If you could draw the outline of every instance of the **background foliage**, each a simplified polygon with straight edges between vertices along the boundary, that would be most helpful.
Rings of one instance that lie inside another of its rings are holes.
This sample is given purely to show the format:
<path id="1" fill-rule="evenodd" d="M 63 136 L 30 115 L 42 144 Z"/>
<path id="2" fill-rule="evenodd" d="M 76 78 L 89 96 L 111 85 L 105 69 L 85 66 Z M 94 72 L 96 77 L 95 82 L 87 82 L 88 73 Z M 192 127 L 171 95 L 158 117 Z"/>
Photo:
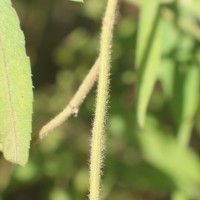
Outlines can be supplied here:
<path id="1" fill-rule="evenodd" d="M 183 1 L 174 1 L 162 5 L 162 16 L 163 30 L 161 45 L 162 59 L 157 80 L 149 104 L 145 127 L 142 131 L 138 129 L 136 122 L 136 86 L 137 74 L 135 66 L 136 48 L 141 1 L 130 0 L 120 2 L 118 18 L 114 37 L 113 56 L 113 65 L 111 77 L 110 104 L 108 117 L 104 179 L 102 191 L 104 198 L 109 200 L 172 199 L 176 200 L 193 199 L 200 199 L 199 189 L 200 185 L 199 136 L 200 131 L 199 118 L 199 64 L 200 60 L 199 43 L 200 38 L 199 19 L 200 2 L 193 0 Z M 27 52 L 31 59 L 33 76 L 34 92 L 34 106 L 33 133 L 37 132 L 45 123 L 62 110 L 74 93 L 98 55 L 99 39 L 101 27 L 101 20 L 106 3 L 106 0 L 86 0 L 84 4 L 62 0 L 12 0 L 20 19 L 22 28 L 25 34 Z M 58 200 L 75 200 L 86 199 L 88 192 L 88 170 L 91 130 L 93 119 L 95 96 L 94 89 L 87 98 L 80 110 L 77 118 L 71 118 L 43 141 L 32 149 L 29 162 L 25 168 L 13 166 L 1 158 L 0 163 L 0 183 L 1 199 L 8 200 L 17 198 L 21 200 L 41 199 Z"/>

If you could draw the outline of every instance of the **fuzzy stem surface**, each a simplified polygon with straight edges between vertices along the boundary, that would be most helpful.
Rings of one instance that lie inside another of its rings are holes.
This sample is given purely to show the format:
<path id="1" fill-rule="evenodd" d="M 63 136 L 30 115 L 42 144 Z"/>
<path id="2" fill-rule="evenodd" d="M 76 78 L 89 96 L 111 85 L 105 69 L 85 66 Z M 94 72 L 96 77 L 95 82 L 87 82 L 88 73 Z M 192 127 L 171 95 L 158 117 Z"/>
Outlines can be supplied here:
<path id="1" fill-rule="evenodd" d="M 80 107 L 87 95 L 90 91 L 94 84 L 97 79 L 99 71 L 99 58 L 98 58 L 83 81 L 79 88 L 66 107 L 61 112 L 45 125 L 42 127 L 38 134 L 37 134 L 33 137 L 32 144 L 34 144 L 41 140 L 45 137 L 54 129 L 59 126 L 65 121 L 72 115 L 77 116 L 78 112 Z"/>
<path id="2" fill-rule="evenodd" d="M 105 14 L 103 21 L 101 37 L 100 44 L 100 67 L 97 92 L 96 108 L 92 134 L 91 148 L 90 169 L 90 189 L 89 200 L 100 200 L 100 190 L 102 169 L 104 150 L 104 139 L 105 119 L 107 107 L 107 103 L 109 94 L 109 77 L 111 65 L 110 66 L 111 58 L 111 47 L 112 43 L 113 31 L 115 21 L 116 9 L 118 0 L 108 0 L 107 6 Z"/>

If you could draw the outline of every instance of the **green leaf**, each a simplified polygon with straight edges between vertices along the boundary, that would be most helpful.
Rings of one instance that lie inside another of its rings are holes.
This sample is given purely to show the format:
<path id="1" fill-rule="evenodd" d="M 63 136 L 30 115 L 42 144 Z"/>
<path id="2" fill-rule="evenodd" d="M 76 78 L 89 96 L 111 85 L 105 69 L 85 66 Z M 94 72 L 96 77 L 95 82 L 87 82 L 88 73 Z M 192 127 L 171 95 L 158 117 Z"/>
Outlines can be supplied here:
<path id="1" fill-rule="evenodd" d="M 12 7 L 10 0 L 2 0 L 0 8 L 0 77 L 0 84 L 1 88 L 0 97 L 0 135 L 1 141 L 2 151 L 6 159 L 10 161 L 18 164 L 25 165 L 28 159 L 31 135 L 32 103 L 33 96 L 32 91 L 32 86 L 30 64 L 29 58 L 26 55 L 25 50 L 24 37 L 22 32 L 20 29 L 19 21 L 15 11 Z"/>
<path id="2" fill-rule="evenodd" d="M 189 142 L 194 122 L 194 117 L 197 112 L 199 97 L 199 69 L 197 59 L 194 55 L 195 54 L 193 49 L 194 45 L 194 40 L 191 36 L 185 35 L 180 35 L 176 50 L 174 53 L 176 60 L 177 61 L 173 61 L 170 57 L 164 59 L 162 69 L 163 67 L 162 76 L 162 82 L 165 93 L 171 101 L 171 108 L 177 129 L 178 135 L 178 139 L 181 145 L 186 146 Z"/>
<path id="3" fill-rule="evenodd" d="M 175 50 L 179 42 L 179 30 L 176 26 L 172 20 L 170 20 L 163 18 L 162 21 L 163 30 L 162 33 L 162 53 L 166 56 L 170 54 L 173 50 Z"/>
<path id="4" fill-rule="evenodd" d="M 182 107 L 179 126 L 178 135 L 180 143 L 181 144 L 185 146 L 189 143 L 191 133 L 194 122 L 194 117 L 197 112 L 198 105 L 199 99 L 199 86 L 200 82 L 199 69 L 198 65 L 194 64 L 193 65 L 189 65 L 187 70 L 186 70 L 183 84 L 182 93 L 182 101 L 179 103 L 182 103 Z"/>
<path id="5" fill-rule="evenodd" d="M 142 5 L 140 17 L 139 26 L 136 57 L 136 65 L 138 72 L 137 100 L 137 106 L 136 110 L 138 123 L 140 127 L 144 127 L 147 108 L 153 89 L 155 83 L 157 78 L 161 55 L 161 24 L 159 4 L 160 0 L 144 0 Z"/>
<path id="6" fill-rule="evenodd" d="M 131 184 L 134 188 L 151 189 L 161 191 L 172 191 L 176 188 L 175 187 L 173 180 L 162 171 L 148 163 L 144 161 L 141 161 L 137 162 L 132 162 L 132 164 L 126 165 L 122 165 L 119 167 L 123 168 L 119 176 L 120 176 L 119 182 L 122 183 L 124 181 L 130 185 Z"/>
<path id="7" fill-rule="evenodd" d="M 177 141 L 174 137 L 164 130 L 159 126 L 159 122 L 155 121 L 155 118 L 148 118 L 146 125 L 143 131 L 138 133 L 137 135 L 139 139 L 140 147 L 143 155 L 147 161 L 170 177 L 176 185 L 177 190 L 184 194 L 184 196 L 190 197 L 198 200 L 200 196 L 199 192 L 200 184 L 200 174 L 199 172 L 200 168 L 200 164 L 198 156 L 189 148 L 183 148 Z"/>
<path id="8" fill-rule="evenodd" d="M 180 0 L 179 4 L 181 13 L 182 12 L 184 12 L 185 15 L 195 16 L 196 18 L 200 18 L 200 14 L 199 10 L 200 6 L 200 2 L 199 1 L 191 0 L 193 1 L 188 1 L 186 4 L 183 0 L 182 3 Z"/>
<path id="9" fill-rule="evenodd" d="M 160 79 L 161 81 L 162 86 L 164 94 L 167 100 L 171 100 L 173 96 L 173 90 L 175 74 L 174 71 L 175 73 L 175 67 L 176 67 L 174 62 L 170 59 L 168 58 L 166 58 L 162 60 L 161 75 Z"/>
<path id="10" fill-rule="evenodd" d="M 200 17 L 199 10 L 200 2 L 198 1 L 192 0 L 187 2 L 181 1 L 176 2 L 178 3 L 178 12 L 179 16 L 177 22 L 178 26 L 185 32 L 200 41 L 200 29 L 198 23 L 196 23 L 195 18 L 196 20 Z"/>

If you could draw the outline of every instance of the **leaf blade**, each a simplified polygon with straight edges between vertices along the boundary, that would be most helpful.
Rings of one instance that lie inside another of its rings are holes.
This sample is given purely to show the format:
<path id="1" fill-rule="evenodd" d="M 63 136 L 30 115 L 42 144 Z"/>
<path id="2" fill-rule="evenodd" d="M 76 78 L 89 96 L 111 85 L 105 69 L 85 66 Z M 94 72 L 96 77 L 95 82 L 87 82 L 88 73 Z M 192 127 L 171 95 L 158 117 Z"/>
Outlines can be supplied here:
<path id="1" fill-rule="evenodd" d="M 183 85 L 183 98 L 181 104 L 182 102 L 182 110 L 180 118 L 180 122 L 178 130 L 178 139 L 181 145 L 185 146 L 189 143 L 194 122 L 194 118 L 198 108 L 199 100 L 199 83 L 200 85 L 199 78 L 199 69 L 198 64 L 197 66 L 196 63 L 189 66 L 187 71 L 185 77 Z"/>
<path id="2" fill-rule="evenodd" d="M 144 0 L 142 6 L 141 15 L 139 25 L 139 29 L 136 54 L 136 66 L 138 74 L 137 97 L 137 105 L 136 110 L 137 120 L 140 127 L 144 126 L 147 108 L 153 88 L 157 78 L 158 72 L 158 67 L 160 62 L 161 54 L 161 23 L 159 10 L 160 2 L 159 0 L 152 1 Z"/>
<path id="3" fill-rule="evenodd" d="M 139 147 L 145 159 L 151 164 L 158 169 L 164 173 L 170 178 L 172 179 L 176 186 L 176 190 L 181 192 L 185 196 L 189 198 L 199 199 L 200 176 L 199 172 L 200 168 L 200 164 L 198 156 L 192 149 L 188 148 L 182 148 L 182 147 L 174 136 L 170 135 L 168 131 L 162 128 L 156 118 L 152 117 L 148 117 L 145 127 L 142 131 L 138 131 L 137 135 L 139 142 Z"/>
<path id="4" fill-rule="evenodd" d="M 32 98 L 33 100 L 30 63 L 29 59 L 26 55 L 24 45 L 24 37 L 19 25 L 19 21 L 17 15 L 12 7 L 11 2 L 6 0 L 2 0 L 0 10 L 0 19 L 1 17 L 0 26 L 0 83 L 1 87 L 0 100 L 0 134 L 2 149 L 5 158 L 10 161 L 18 164 L 25 165 L 28 159 L 30 141 L 32 110 Z"/>

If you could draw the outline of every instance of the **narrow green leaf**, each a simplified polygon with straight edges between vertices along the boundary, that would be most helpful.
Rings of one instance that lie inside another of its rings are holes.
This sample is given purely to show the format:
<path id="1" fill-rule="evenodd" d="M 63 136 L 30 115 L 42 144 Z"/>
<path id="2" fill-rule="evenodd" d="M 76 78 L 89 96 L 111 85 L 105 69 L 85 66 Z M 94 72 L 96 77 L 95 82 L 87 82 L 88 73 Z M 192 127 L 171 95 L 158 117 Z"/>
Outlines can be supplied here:
<path id="1" fill-rule="evenodd" d="M 197 111 L 199 99 L 199 87 L 200 81 L 199 83 L 200 78 L 199 73 L 199 68 L 198 66 L 194 64 L 195 65 L 189 65 L 185 75 L 183 84 L 182 101 L 179 103 L 182 103 L 182 107 L 180 121 L 178 133 L 178 136 L 180 144 L 184 145 L 184 146 L 188 144 L 194 122 L 194 117 Z"/>
<path id="2" fill-rule="evenodd" d="M 197 112 L 199 96 L 199 83 L 200 85 L 199 78 L 200 78 L 199 73 L 199 69 L 196 57 L 193 49 L 194 47 L 194 41 L 192 37 L 184 34 L 180 34 L 179 37 L 178 43 L 176 47 L 176 51 L 174 53 L 176 60 L 173 60 L 169 58 L 165 58 L 162 67 L 166 69 L 164 69 L 162 75 L 162 81 L 164 90 L 167 95 L 168 92 L 168 96 L 171 101 L 171 109 L 177 128 L 178 135 L 178 139 L 181 145 L 186 146 L 189 142 L 196 112 Z"/>
<path id="3" fill-rule="evenodd" d="M 163 52 L 164 56 L 168 56 L 173 51 L 177 48 L 177 46 L 179 43 L 180 32 L 179 30 L 172 20 L 167 20 L 169 19 L 162 18 L 162 25 L 163 29 L 162 34 L 162 54 Z"/>
<path id="4" fill-rule="evenodd" d="M 173 96 L 173 89 L 174 83 L 175 67 L 176 67 L 174 62 L 170 59 L 167 58 L 162 60 L 162 64 L 161 77 L 160 76 L 161 81 L 164 94 L 167 100 L 171 100 Z"/>
<path id="5" fill-rule="evenodd" d="M 32 98 L 33 100 L 30 63 L 29 59 L 26 55 L 25 50 L 24 37 L 22 32 L 20 29 L 19 21 L 15 11 L 12 7 L 10 0 L 2 0 L 0 8 L 0 77 L 0 135 L 1 141 L 2 151 L 6 159 L 12 162 L 23 165 L 27 163 L 29 152 L 31 127 L 32 109 Z"/>
<path id="6" fill-rule="evenodd" d="M 160 79 L 162 86 L 164 94 L 167 100 L 172 100 L 173 95 L 173 91 L 175 75 L 176 64 L 170 55 L 176 50 L 179 43 L 180 43 L 179 38 L 180 38 L 179 31 L 172 21 L 166 19 L 162 19 L 163 26 L 162 39 L 162 48 L 163 58 L 161 62 Z"/>
<path id="7" fill-rule="evenodd" d="M 160 0 L 144 0 L 141 9 L 140 19 L 139 24 L 138 39 L 137 44 L 136 61 L 136 65 L 138 72 L 137 100 L 137 118 L 139 126 L 143 127 L 145 123 L 146 112 L 149 100 L 151 96 L 153 88 L 157 78 L 161 55 L 161 24 L 159 4 Z"/>

